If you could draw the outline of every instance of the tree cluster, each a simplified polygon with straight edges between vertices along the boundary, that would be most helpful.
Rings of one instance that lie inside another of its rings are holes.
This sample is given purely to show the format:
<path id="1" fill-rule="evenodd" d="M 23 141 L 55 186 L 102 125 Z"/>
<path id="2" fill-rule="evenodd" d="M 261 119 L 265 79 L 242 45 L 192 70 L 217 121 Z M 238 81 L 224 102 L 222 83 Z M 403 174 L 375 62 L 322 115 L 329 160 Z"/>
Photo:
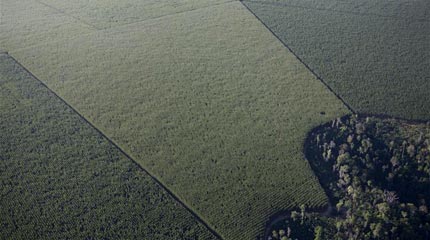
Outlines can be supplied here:
<path id="1" fill-rule="evenodd" d="M 313 145 L 317 147 L 317 160 L 327 162 L 332 168 L 332 173 L 335 177 L 336 181 L 331 190 L 335 192 L 334 196 L 338 196 L 336 207 L 343 217 L 339 217 L 336 223 L 337 232 L 336 237 L 342 239 L 428 239 L 430 230 L 430 215 L 428 211 L 428 204 L 430 196 L 430 141 L 428 137 L 429 130 L 428 126 L 421 127 L 409 126 L 405 123 L 393 120 L 383 120 L 371 117 L 361 118 L 357 116 L 350 116 L 343 119 L 336 119 L 331 124 L 323 126 L 314 136 Z"/>
<path id="2" fill-rule="evenodd" d="M 326 189 L 332 202 L 336 204 L 336 214 L 332 216 L 335 229 L 330 239 L 430 239 L 430 215 L 429 211 L 430 193 L 430 126 L 426 124 L 410 124 L 404 121 L 351 115 L 344 118 L 340 118 L 318 128 L 311 134 L 306 146 L 307 156 L 322 184 Z M 320 235 L 321 229 L 313 235 L 317 239 L 321 239 Z"/>

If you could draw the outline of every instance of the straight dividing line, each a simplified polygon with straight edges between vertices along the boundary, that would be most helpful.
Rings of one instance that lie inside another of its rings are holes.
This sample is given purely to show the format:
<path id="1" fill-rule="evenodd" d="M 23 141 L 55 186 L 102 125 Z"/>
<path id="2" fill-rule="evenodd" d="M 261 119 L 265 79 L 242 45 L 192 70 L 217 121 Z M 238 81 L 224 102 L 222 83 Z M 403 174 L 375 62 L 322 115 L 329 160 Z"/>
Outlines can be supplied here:
<path id="1" fill-rule="evenodd" d="M 243 0 L 240 0 L 241 3 L 255 18 L 279 41 L 298 59 L 316 78 L 333 94 L 346 106 L 348 110 L 355 114 L 356 114 L 356 111 L 338 94 L 332 89 L 330 85 L 329 85 L 306 63 L 289 47 L 287 43 L 286 43 L 275 33 L 251 10 L 247 5 L 243 3 Z"/>
<path id="2" fill-rule="evenodd" d="M 168 14 L 157 17 L 146 19 L 144 19 L 132 22 L 105 28 L 97 28 L 94 26 L 89 25 L 99 31 L 103 31 L 105 33 L 112 30 L 119 29 L 123 27 L 139 23 L 143 23 L 149 21 L 163 18 L 178 14 L 186 13 L 188 12 L 197 11 L 201 9 L 209 8 L 215 6 L 232 3 L 233 2 L 237 2 L 240 0 L 230 0 L 232 1 L 228 1 L 220 3 L 210 5 L 203 7 L 183 11 L 170 14 Z M 13 49 L 13 52 L 20 51 L 37 47 L 41 45 L 48 44 L 56 43 L 63 40 L 53 40 L 51 41 L 45 41 L 31 46 L 16 48 L 18 49 Z M 92 35 L 95 33 L 93 32 L 87 32 L 89 33 L 84 33 L 68 38 L 68 40 L 73 40 L 79 37 Z M 60 9 L 56 10 L 62 13 L 62 11 Z M 77 19 L 72 16 L 70 17 L 72 17 L 77 20 L 81 21 L 82 20 Z M 64 13 L 63 13 L 67 16 L 70 16 Z"/>
<path id="3" fill-rule="evenodd" d="M 170 16 L 199 10 L 221 5 L 239 1 L 240 0 L 232 0 L 213 4 L 209 4 L 209 5 L 197 8 L 185 10 L 154 17 L 152 18 L 144 19 L 131 22 L 123 23 L 125 24 L 116 25 L 108 27 L 97 27 L 97 26 L 86 21 L 78 17 L 72 15 L 62 10 L 51 5 L 45 3 L 40 0 L 35 0 L 35 1 L 52 9 L 62 14 L 72 18 L 78 21 L 95 29 L 96 30 L 102 30 L 113 29 L 138 23 L 159 19 Z"/>
<path id="4" fill-rule="evenodd" d="M 34 0 L 40 4 L 52 9 L 64 15 L 72 18 L 96 30 L 100 30 L 102 29 L 98 27 L 93 24 L 90 23 L 86 21 L 81 19 L 81 18 L 74 16 L 64 11 L 49 4 L 45 3 L 40 0 Z"/>
<path id="5" fill-rule="evenodd" d="M 221 5 L 228 4 L 233 2 L 237 2 L 240 0 L 232 0 L 228 1 L 212 4 L 205 6 L 197 8 L 185 10 L 181 11 L 158 16 L 151 18 L 139 20 L 122 24 L 113 26 L 111 27 L 107 27 L 100 30 L 113 29 L 119 28 L 121 27 L 131 25 L 138 23 L 142 23 L 147 21 L 160 19 L 166 17 L 172 16 L 174 15 L 186 13 L 200 10 Z"/>
<path id="6" fill-rule="evenodd" d="M 212 233 L 217 239 L 224 240 L 219 233 L 218 233 L 205 221 L 174 193 L 152 174 L 148 170 L 143 167 L 133 158 L 127 153 L 117 144 L 98 128 L 80 113 L 65 100 L 61 97 L 44 83 L 12 56 L 8 54 L 9 57 L 20 67 L 28 74 L 38 82 L 57 98 L 64 104 L 68 107 L 76 114 L 86 123 L 91 127 L 99 134 L 104 138 L 132 162 L 139 169 L 151 177 L 152 180 L 164 190 L 177 202 L 189 212 L 192 216 Z"/>

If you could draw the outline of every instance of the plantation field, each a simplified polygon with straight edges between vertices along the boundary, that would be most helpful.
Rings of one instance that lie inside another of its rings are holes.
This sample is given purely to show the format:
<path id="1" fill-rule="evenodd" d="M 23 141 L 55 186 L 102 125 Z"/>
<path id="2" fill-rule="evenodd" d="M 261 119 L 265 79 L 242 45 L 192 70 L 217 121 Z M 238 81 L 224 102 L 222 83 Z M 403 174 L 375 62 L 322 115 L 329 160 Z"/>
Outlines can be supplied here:
<path id="1" fill-rule="evenodd" d="M 20 48 L 9 51 L 14 57 L 64 99 L 155 176 L 222 236 L 226 239 L 252 239 L 261 232 L 268 217 L 281 210 L 294 208 L 303 203 L 311 207 L 321 207 L 327 203 L 327 198 L 303 156 L 302 147 L 307 132 L 318 124 L 343 115 L 348 112 L 341 102 L 320 82 L 251 14 L 238 2 L 232 2 L 94 32 L 42 43 L 34 47 Z"/>
<path id="2" fill-rule="evenodd" d="M 405 0 L 399 1 L 355 1 L 349 0 L 345 1 L 329 0 L 318 1 L 308 0 L 301 1 L 293 0 L 286 0 L 272 1 L 246 0 L 242 2 L 247 6 L 284 42 L 339 95 L 358 112 L 389 115 L 403 118 L 425 120 L 430 119 L 430 111 L 427 107 L 430 103 L 430 29 L 430 2 L 425 0 L 409 1 Z"/>
<path id="3" fill-rule="evenodd" d="M 141 171 L 138 166 L 125 156 L 106 139 L 35 79 L 28 74 L 7 55 L 0 53 L 0 207 L 0 239 L 7 239 L 108 239 L 165 239 L 216 239 L 203 225 L 197 222 L 191 214 L 177 202 L 148 175 Z"/>

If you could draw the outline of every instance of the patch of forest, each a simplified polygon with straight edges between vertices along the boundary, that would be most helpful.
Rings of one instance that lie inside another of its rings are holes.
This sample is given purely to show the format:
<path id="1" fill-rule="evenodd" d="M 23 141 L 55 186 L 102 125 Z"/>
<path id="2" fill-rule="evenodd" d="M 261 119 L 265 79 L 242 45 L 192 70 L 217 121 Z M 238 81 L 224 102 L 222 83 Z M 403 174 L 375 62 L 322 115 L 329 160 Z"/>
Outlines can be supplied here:
<path id="1" fill-rule="evenodd" d="M 430 123 L 409 122 L 401 120 L 366 116 L 349 115 L 334 120 L 315 129 L 309 135 L 305 145 L 306 156 L 330 199 L 333 209 L 329 216 L 316 213 L 307 213 L 305 205 L 301 207 L 300 211 L 293 211 L 287 219 L 272 226 L 271 233 L 268 239 L 430 239 L 430 215 L 429 211 L 430 193 Z"/>

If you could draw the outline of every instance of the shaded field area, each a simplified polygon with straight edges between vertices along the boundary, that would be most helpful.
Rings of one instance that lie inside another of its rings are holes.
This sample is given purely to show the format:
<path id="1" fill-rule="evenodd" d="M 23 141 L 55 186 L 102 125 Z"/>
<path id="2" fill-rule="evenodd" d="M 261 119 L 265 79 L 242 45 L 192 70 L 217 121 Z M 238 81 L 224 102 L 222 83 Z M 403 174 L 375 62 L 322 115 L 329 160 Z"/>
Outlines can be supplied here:
<path id="1" fill-rule="evenodd" d="M 355 1 L 349 0 L 345 1 L 331 0 L 318 1 L 310 0 L 301 1 L 293 0 L 268 1 L 258 0 L 244 0 L 243 3 L 255 14 L 286 44 L 338 94 L 358 112 L 365 113 L 380 114 L 403 118 L 421 120 L 430 119 L 430 111 L 427 107 L 430 103 L 430 29 L 430 2 L 425 0 L 411 1 Z"/>
<path id="2" fill-rule="evenodd" d="M 8 55 L 0 54 L 0 215 L 0 239 L 177 239 L 216 239 L 205 226 L 196 221 L 192 215 L 137 166 L 69 107 L 24 70 Z"/>
<path id="3" fill-rule="evenodd" d="M 265 221 L 273 214 L 282 210 L 295 208 L 301 204 L 311 207 L 320 207 L 327 204 L 327 198 L 303 155 L 303 144 L 307 131 L 320 124 L 349 112 L 344 105 L 320 82 L 251 14 L 238 1 L 204 8 L 127 25 L 42 43 L 29 47 L 23 46 L 9 52 L 14 57 L 130 155 L 188 205 L 225 239 L 252 239 L 263 231 Z"/>

